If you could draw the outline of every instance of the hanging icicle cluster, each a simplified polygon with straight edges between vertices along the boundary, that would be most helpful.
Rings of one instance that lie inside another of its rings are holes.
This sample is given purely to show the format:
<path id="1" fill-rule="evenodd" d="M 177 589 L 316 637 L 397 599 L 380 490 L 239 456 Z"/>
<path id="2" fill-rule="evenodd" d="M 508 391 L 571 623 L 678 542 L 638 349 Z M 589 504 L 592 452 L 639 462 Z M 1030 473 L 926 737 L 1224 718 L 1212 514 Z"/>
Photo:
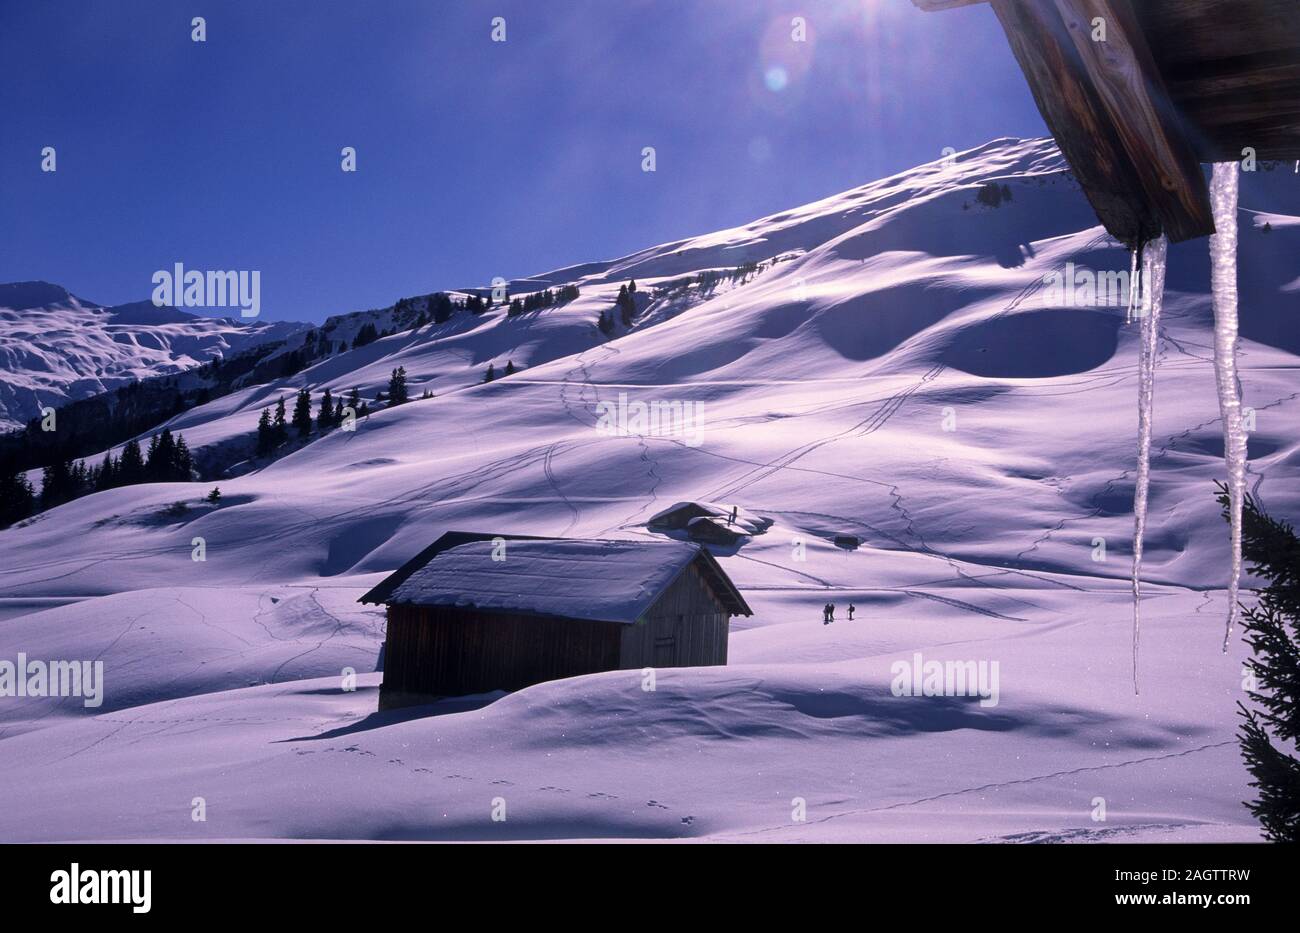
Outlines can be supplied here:
<path id="1" fill-rule="evenodd" d="M 1163 301 L 1168 239 L 1163 235 L 1142 249 L 1134 250 L 1132 266 L 1136 271 L 1141 253 L 1141 276 L 1131 275 L 1128 320 L 1141 320 L 1139 359 L 1139 440 L 1134 505 L 1135 522 L 1132 577 L 1134 616 L 1132 647 L 1134 691 L 1139 692 L 1138 668 L 1141 619 L 1140 611 L 1143 546 L 1147 514 L 1155 375 L 1158 344 L 1158 332 Z"/>
<path id="2" fill-rule="evenodd" d="M 1247 454 L 1247 440 L 1244 426 L 1237 366 L 1238 322 L 1237 261 L 1237 210 L 1239 181 L 1238 162 L 1223 162 L 1214 164 L 1210 195 L 1216 232 L 1210 240 L 1211 282 L 1215 322 L 1214 345 L 1215 374 L 1223 430 L 1229 494 L 1229 517 L 1231 528 L 1231 564 L 1229 586 L 1229 604 L 1223 646 L 1226 653 L 1238 611 L 1238 590 L 1242 561 L 1241 528 Z"/>
<path id="3" fill-rule="evenodd" d="M 1247 457 L 1247 445 L 1237 364 L 1238 330 L 1237 255 L 1238 162 L 1215 163 L 1210 193 L 1216 232 L 1210 239 L 1211 279 L 1214 313 L 1214 363 L 1228 478 L 1231 559 L 1228 610 L 1223 645 L 1226 653 L 1237 618 L 1239 582 L 1242 568 L 1242 518 Z M 1134 600 L 1133 649 L 1134 693 L 1139 693 L 1139 648 L 1141 628 L 1141 576 L 1150 480 L 1150 456 L 1156 358 L 1166 270 L 1167 240 L 1163 237 L 1137 247 L 1132 254 L 1127 322 L 1141 321 L 1139 357 L 1139 439 L 1134 504 L 1134 536 L 1132 582 Z"/>

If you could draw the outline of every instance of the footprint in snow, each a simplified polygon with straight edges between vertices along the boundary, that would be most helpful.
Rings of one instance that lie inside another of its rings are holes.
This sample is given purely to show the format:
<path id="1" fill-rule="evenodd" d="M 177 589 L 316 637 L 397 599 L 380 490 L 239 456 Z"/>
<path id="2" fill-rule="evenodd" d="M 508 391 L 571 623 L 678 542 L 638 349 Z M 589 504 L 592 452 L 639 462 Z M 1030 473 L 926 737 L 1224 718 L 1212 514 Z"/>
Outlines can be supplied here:
<path id="1" fill-rule="evenodd" d="M 646 803 L 647 806 L 665 810 L 670 809 L 666 806 L 654 800 L 651 800 Z"/>
<path id="2" fill-rule="evenodd" d="M 374 756 L 375 753 L 361 748 L 362 747 L 354 745 L 343 748 L 343 751 L 356 753 L 367 756 Z"/>

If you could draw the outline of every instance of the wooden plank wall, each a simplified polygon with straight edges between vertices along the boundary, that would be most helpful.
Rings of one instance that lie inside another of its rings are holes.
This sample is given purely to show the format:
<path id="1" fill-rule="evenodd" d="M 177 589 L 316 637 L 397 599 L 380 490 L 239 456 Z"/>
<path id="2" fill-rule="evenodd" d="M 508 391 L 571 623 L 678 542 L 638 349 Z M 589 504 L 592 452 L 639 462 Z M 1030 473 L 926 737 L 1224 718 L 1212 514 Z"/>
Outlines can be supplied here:
<path id="1" fill-rule="evenodd" d="M 692 562 L 648 612 L 645 621 L 623 631 L 620 668 L 726 665 L 730 616 L 716 598 L 696 565 Z"/>
<path id="2" fill-rule="evenodd" d="M 429 696 L 454 696 L 498 690 L 516 690 L 540 682 L 619 668 L 619 639 L 623 626 L 619 624 L 490 613 L 461 609 L 393 605 L 388 607 L 388 623 L 383 693 Z"/>

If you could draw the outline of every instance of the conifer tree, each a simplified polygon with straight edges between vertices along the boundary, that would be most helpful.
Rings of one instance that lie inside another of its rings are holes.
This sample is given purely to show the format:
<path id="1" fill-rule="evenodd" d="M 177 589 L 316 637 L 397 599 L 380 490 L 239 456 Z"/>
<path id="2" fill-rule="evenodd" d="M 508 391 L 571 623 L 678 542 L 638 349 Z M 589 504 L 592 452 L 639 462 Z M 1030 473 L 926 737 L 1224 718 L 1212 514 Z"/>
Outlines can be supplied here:
<path id="1" fill-rule="evenodd" d="M 323 434 L 335 427 L 333 398 L 330 390 L 326 388 L 323 393 L 318 411 L 316 422 L 318 431 Z"/>
<path id="2" fill-rule="evenodd" d="M 355 349 L 365 346 L 378 340 L 381 336 L 372 322 L 366 322 L 359 330 L 353 341 L 352 346 Z"/>
<path id="3" fill-rule="evenodd" d="M 311 401 L 309 389 L 303 387 L 297 394 L 296 400 L 291 422 L 301 439 L 309 436 L 312 428 Z"/>
<path id="4" fill-rule="evenodd" d="M 160 434 L 151 439 L 148 457 L 146 463 L 146 473 L 150 480 L 156 482 L 167 482 L 176 479 L 175 458 L 176 448 L 175 441 L 169 429 L 165 427 Z"/>
<path id="5" fill-rule="evenodd" d="M 57 460 L 43 468 L 42 480 L 41 505 L 42 509 L 48 509 L 73 498 L 74 480 L 74 466 L 70 460 Z"/>
<path id="6" fill-rule="evenodd" d="M 490 363 L 485 375 L 484 382 L 489 383 L 495 379 L 495 375 L 494 364 Z"/>
<path id="7" fill-rule="evenodd" d="M 95 491 L 101 491 L 112 488 L 117 484 L 117 465 L 110 450 L 105 456 L 96 474 Z"/>
<path id="8" fill-rule="evenodd" d="M 408 388 L 406 382 L 406 372 L 404 367 L 400 366 L 392 371 L 388 386 L 389 408 L 409 402 Z"/>
<path id="9" fill-rule="evenodd" d="M 14 467 L 6 465 L 0 472 L 0 527 L 7 527 L 29 516 L 35 507 L 35 498 L 33 489 L 25 474 Z"/>
<path id="10" fill-rule="evenodd" d="M 177 434 L 176 441 L 174 467 L 177 481 L 187 482 L 191 481 L 194 465 L 193 459 L 183 434 Z"/>
<path id="11" fill-rule="evenodd" d="M 620 317 L 623 318 L 623 327 L 632 327 L 632 318 L 637 317 L 637 283 L 635 278 L 628 285 L 619 285 L 619 298 L 614 302 L 619 311 Z"/>
<path id="12" fill-rule="evenodd" d="M 1253 496 L 1247 495 L 1243 504 L 1242 549 L 1252 574 L 1267 581 L 1254 607 L 1246 610 L 1242 617 L 1243 630 L 1255 656 L 1246 663 L 1251 682 L 1246 689 L 1256 709 L 1238 704 L 1243 721 L 1239 737 L 1242 755 L 1259 798 L 1246 804 L 1270 841 L 1300 842 L 1300 761 L 1288 751 L 1300 736 L 1300 541 L 1290 523 L 1270 517 L 1262 511 Z M 1226 487 L 1220 483 L 1218 500 L 1228 516 L 1228 496 Z"/>
<path id="13" fill-rule="evenodd" d="M 257 432 L 256 453 L 258 457 L 265 457 L 275 448 L 274 429 L 272 425 L 270 411 L 267 407 L 261 411 L 258 423 Z"/>
<path id="14" fill-rule="evenodd" d="M 76 462 L 71 469 L 71 481 L 68 492 L 68 498 L 73 499 L 86 494 L 89 490 L 89 474 L 85 462 L 81 460 Z"/>
<path id="15" fill-rule="evenodd" d="M 430 312 L 432 316 L 433 323 L 440 324 L 448 320 L 454 312 L 454 306 L 449 296 L 444 293 L 437 293 L 431 297 L 429 304 Z"/>
<path id="16" fill-rule="evenodd" d="M 275 447 L 278 446 L 286 441 L 288 437 L 288 428 L 286 422 L 285 402 L 284 397 L 280 397 L 278 401 L 273 419 L 272 428 Z"/>
<path id="17" fill-rule="evenodd" d="M 130 485 L 145 482 L 145 465 L 138 440 L 132 438 L 124 446 L 122 454 L 118 462 L 118 485 Z"/>
<path id="18" fill-rule="evenodd" d="M 40 501 L 41 509 L 51 508 L 57 504 L 57 497 L 59 493 L 60 477 L 60 469 L 61 460 L 45 465 L 42 470 Z"/>

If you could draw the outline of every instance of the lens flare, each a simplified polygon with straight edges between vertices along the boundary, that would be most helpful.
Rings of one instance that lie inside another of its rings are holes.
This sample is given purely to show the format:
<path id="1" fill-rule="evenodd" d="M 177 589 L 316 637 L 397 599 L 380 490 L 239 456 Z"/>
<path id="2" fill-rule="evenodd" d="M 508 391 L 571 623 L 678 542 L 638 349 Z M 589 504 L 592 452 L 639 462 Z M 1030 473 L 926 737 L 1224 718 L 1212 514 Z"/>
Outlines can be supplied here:
<path id="1" fill-rule="evenodd" d="M 768 68 L 765 73 L 764 80 L 768 89 L 774 92 L 779 92 L 783 90 L 789 82 L 789 77 L 785 68 L 779 65 L 775 65 Z"/>

